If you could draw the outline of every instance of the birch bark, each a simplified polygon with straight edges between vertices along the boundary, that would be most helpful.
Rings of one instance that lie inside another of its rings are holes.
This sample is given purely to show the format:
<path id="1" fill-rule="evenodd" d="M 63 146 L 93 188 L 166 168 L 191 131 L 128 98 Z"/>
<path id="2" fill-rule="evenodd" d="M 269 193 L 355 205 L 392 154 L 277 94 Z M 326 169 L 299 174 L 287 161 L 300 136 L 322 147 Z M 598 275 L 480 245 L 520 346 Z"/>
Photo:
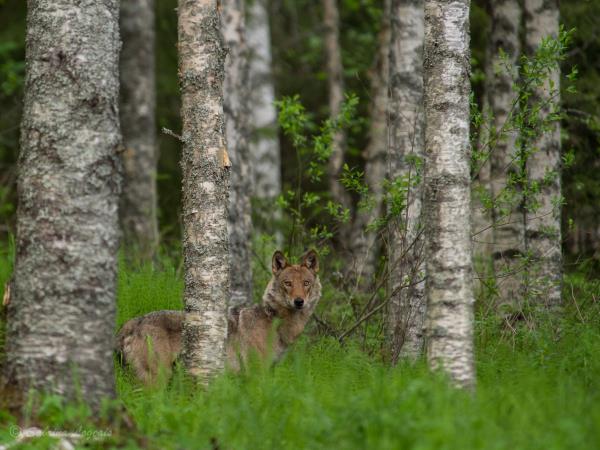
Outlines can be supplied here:
<path id="1" fill-rule="evenodd" d="M 390 283 L 391 295 L 388 328 L 391 332 L 390 338 L 392 360 L 402 357 L 416 358 L 422 354 L 425 307 L 424 285 L 422 281 L 424 275 L 422 227 L 422 206 L 423 186 L 418 180 L 421 175 L 417 161 L 422 161 L 424 156 L 423 99 L 423 68 L 424 9 L 423 0 L 393 0 L 391 17 L 392 29 L 392 39 L 390 55 L 390 84 L 391 90 L 390 113 L 390 135 L 389 168 L 391 181 L 401 176 L 411 181 L 412 186 L 408 192 L 405 213 L 391 224 L 389 257 L 390 263 Z M 408 288 L 400 287 L 409 284 Z"/>
<path id="2" fill-rule="evenodd" d="M 526 210 L 526 243 L 533 260 L 528 279 L 527 294 L 534 302 L 549 307 L 555 307 L 561 305 L 562 269 L 561 230 L 561 207 L 562 199 L 560 174 L 561 170 L 560 122 L 555 122 L 550 131 L 546 131 L 532 144 L 535 151 L 527 160 L 528 183 L 539 183 L 540 193 L 536 195 L 535 202 L 539 204 L 539 208 Z M 559 30 L 559 12 L 557 0 L 524 0 L 525 24 L 525 52 L 531 56 L 540 45 L 543 38 L 550 36 L 557 37 Z M 547 117 L 554 105 L 559 104 L 560 71 L 558 67 L 552 73 L 548 82 L 536 92 L 535 101 L 546 105 L 540 113 L 541 117 Z"/>
<path id="3" fill-rule="evenodd" d="M 227 225 L 229 197 L 229 162 L 225 138 L 225 119 L 223 109 L 223 91 L 224 65 L 226 53 L 223 43 L 218 8 L 218 0 L 178 0 L 178 24 L 179 76 L 182 95 L 183 146 L 182 159 L 183 185 L 183 246 L 185 277 L 184 301 L 186 310 L 182 340 L 182 359 L 189 373 L 205 383 L 224 368 L 227 327 L 226 312 L 229 297 L 230 280 L 229 273 L 229 239 Z"/>
<path id="4" fill-rule="evenodd" d="M 470 234 L 470 186 L 469 97 L 470 93 L 469 0 L 425 0 L 424 86 L 425 128 L 425 205 L 424 210 L 426 227 L 427 315 L 426 335 L 428 360 L 432 368 L 443 368 L 457 385 L 471 388 L 476 383 L 473 356 L 473 309 L 472 264 Z"/>
<path id="5" fill-rule="evenodd" d="M 490 59 L 486 69 L 486 79 L 485 92 L 492 116 L 490 127 L 491 153 L 490 157 L 491 185 L 491 194 L 496 201 L 493 211 L 493 241 L 492 254 L 497 287 L 500 304 L 516 305 L 521 301 L 524 293 L 522 259 L 525 253 L 525 232 L 521 192 L 514 186 L 507 187 L 507 178 L 520 171 L 516 145 L 517 132 L 509 127 L 502 130 L 516 112 L 514 108 L 517 95 L 512 88 L 517 75 L 517 65 L 520 54 L 519 26 L 521 22 L 521 8 L 518 0 L 490 1 L 490 9 L 492 24 L 489 46 Z M 506 55 L 504 60 L 500 55 L 501 51 Z"/>
<path id="6" fill-rule="evenodd" d="M 224 95 L 224 107 L 227 144 L 232 165 L 228 223 L 230 246 L 231 286 L 230 306 L 236 306 L 252 303 L 252 278 L 251 243 L 252 235 L 251 198 L 252 180 L 250 170 L 248 139 L 248 125 L 250 111 L 248 101 L 250 96 L 249 83 L 248 52 L 245 35 L 245 15 L 244 0 L 221 0 L 221 23 L 223 37 L 228 50 L 225 62 Z M 241 266 L 245 270 L 233 270 Z"/>
<path id="7" fill-rule="evenodd" d="M 326 69 L 328 74 L 329 104 L 330 116 L 334 118 L 338 117 L 343 105 L 344 95 L 343 69 L 339 33 L 339 14 L 337 0 L 323 0 L 324 12 Z M 332 150 L 328 165 L 329 187 L 333 200 L 347 208 L 351 207 L 351 200 L 340 181 L 344 159 L 345 135 L 344 130 L 339 130 L 333 135 Z M 341 227 L 343 232 L 346 227 Z"/>
<path id="8" fill-rule="evenodd" d="M 123 155 L 124 177 L 123 191 L 120 204 L 120 215 L 124 238 L 124 244 L 143 259 L 147 260 L 152 258 L 158 244 L 156 177 L 157 149 L 155 112 L 156 106 L 155 63 L 154 0 L 126 0 L 121 2 L 121 17 L 120 24 L 123 44 L 120 61 L 121 88 L 120 117 L 125 148 Z"/>
<path id="9" fill-rule="evenodd" d="M 251 163 L 253 171 L 254 187 L 254 194 L 257 198 L 272 202 L 281 194 L 281 160 L 279 143 L 277 131 L 277 113 L 274 105 L 275 97 L 275 90 L 273 81 L 270 31 L 266 0 L 253 0 L 249 5 L 248 9 L 246 35 L 250 61 L 249 69 L 250 99 L 253 113 L 250 118 L 250 126 L 252 133 L 250 144 Z"/>
<path id="10" fill-rule="evenodd" d="M 476 171 L 474 180 L 472 184 L 472 203 L 471 207 L 472 221 L 473 250 L 475 267 L 477 269 L 481 269 L 481 276 L 485 276 L 489 270 L 489 266 L 492 244 L 492 211 L 486 210 L 479 196 L 480 195 L 478 191 L 483 190 L 487 195 L 491 195 L 491 170 L 489 156 L 488 154 L 486 159 L 478 164 L 475 169 Z M 490 125 L 489 120 L 490 110 L 489 103 L 487 99 L 487 90 L 484 85 L 484 92 L 481 109 L 484 119 L 479 131 L 478 149 L 480 152 L 489 153 L 488 143 L 490 135 L 489 130 Z M 486 51 L 486 61 L 489 61 L 491 57 L 488 45 L 488 51 Z"/>
<path id="11" fill-rule="evenodd" d="M 118 204 L 121 182 L 119 150 L 121 142 L 118 113 L 119 71 L 119 2 L 115 0 L 90 0 L 81 5 L 68 0 L 28 0 L 25 92 L 19 161 L 16 259 L 11 301 L 8 307 L 6 366 L 8 380 L 22 392 L 32 388 L 75 398 L 79 394 L 95 408 L 99 408 L 101 398 L 114 396 L 113 349 L 117 255 L 119 235 Z"/>
<path id="12" fill-rule="evenodd" d="M 364 152 L 365 162 L 365 182 L 369 189 L 372 201 L 371 208 L 366 210 L 357 209 L 355 218 L 352 224 L 352 247 L 354 271 L 361 285 L 365 287 L 373 285 L 377 266 L 377 258 L 379 254 L 379 242 L 376 231 L 366 231 L 369 225 L 381 217 L 382 209 L 383 182 L 386 176 L 386 155 L 388 143 L 388 104 L 390 29 L 390 0 L 385 0 L 384 11 L 378 42 L 378 51 L 371 77 L 371 93 L 369 142 Z"/>

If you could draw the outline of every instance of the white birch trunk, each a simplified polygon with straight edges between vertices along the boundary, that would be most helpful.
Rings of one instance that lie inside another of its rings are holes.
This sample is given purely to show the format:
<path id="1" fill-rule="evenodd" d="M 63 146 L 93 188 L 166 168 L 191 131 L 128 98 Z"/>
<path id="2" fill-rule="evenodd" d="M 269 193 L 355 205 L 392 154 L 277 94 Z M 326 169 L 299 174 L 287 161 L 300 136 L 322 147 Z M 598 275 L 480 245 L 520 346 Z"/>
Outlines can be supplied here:
<path id="1" fill-rule="evenodd" d="M 514 108 L 517 95 L 512 88 L 513 83 L 517 76 L 517 64 L 520 53 L 519 27 L 521 20 L 521 8 L 518 0 L 505 0 L 490 3 L 492 22 L 492 27 L 489 46 L 490 60 L 486 69 L 486 94 L 492 117 L 490 125 L 493 140 L 490 158 L 491 182 L 491 190 L 493 197 L 499 201 L 493 212 L 493 241 L 492 254 L 500 304 L 518 305 L 523 296 L 523 258 L 525 251 L 525 241 L 524 218 L 522 208 L 522 196 L 518 190 L 510 189 L 510 195 L 503 196 L 501 192 L 506 191 L 508 175 L 520 172 L 516 143 L 516 130 L 507 130 L 502 133 L 502 129 L 517 112 Z M 501 49 L 507 57 L 505 62 L 500 56 Z M 509 63 L 511 71 L 503 66 Z M 499 197 L 507 197 L 506 202 Z"/>
<path id="2" fill-rule="evenodd" d="M 229 197 L 229 160 L 226 148 L 225 133 L 225 118 L 223 110 L 223 89 L 224 67 L 226 52 L 222 40 L 217 0 L 178 0 L 178 24 L 179 76 L 182 95 L 183 147 L 182 159 L 183 185 L 183 244 L 185 279 L 184 301 L 186 310 L 182 340 L 182 359 L 189 373 L 205 383 L 224 368 L 227 328 L 226 313 L 229 297 L 229 241 L 227 225 Z"/>
<path id="3" fill-rule="evenodd" d="M 477 190 L 482 189 L 489 194 L 491 191 L 491 172 L 489 157 L 484 161 L 479 162 L 476 168 L 477 172 L 474 180 L 472 184 L 472 203 L 471 207 L 472 221 L 473 249 L 475 267 L 482 270 L 482 275 L 486 274 L 492 246 L 492 215 L 491 211 L 485 209 L 478 196 Z M 489 115 L 489 104 L 487 100 L 487 90 L 485 90 L 482 100 L 481 111 L 486 118 L 481 126 L 478 145 L 480 151 L 488 151 L 487 144 L 489 140 L 489 122 L 487 118 Z M 489 50 L 487 58 L 489 62 Z"/>
<path id="4" fill-rule="evenodd" d="M 121 4 L 121 33 L 123 44 L 120 61 L 121 87 L 120 117 L 125 148 L 123 155 L 124 175 L 124 183 L 120 206 L 121 225 L 124 233 L 124 244 L 144 259 L 151 259 L 158 244 L 156 177 L 157 151 L 155 114 L 156 106 L 155 63 L 154 0 L 123 0 Z"/>
<path id="5" fill-rule="evenodd" d="M 562 271 L 561 230 L 561 207 L 562 199 L 560 174 L 561 168 L 561 160 L 560 123 L 555 121 L 550 131 L 546 131 L 532 144 L 536 152 L 527 160 L 528 183 L 537 182 L 541 188 L 535 199 L 540 205 L 535 211 L 526 210 L 526 243 L 533 260 L 528 276 L 527 294 L 535 303 L 549 307 L 559 306 L 561 302 Z M 550 36 L 557 37 L 559 30 L 559 12 L 557 0 L 525 0 L 525 42 L 527 54 L 532 55 L 539 46 L 543 38 Z M 549 82 L 537 91 L 534 101 L 545 103 L 551 102 L 539 114 L 545 118 L 551 111 L 551 105 L 561 102 L 559 97 L 549 101 L 553 91 L 559 94 L 560 78 L 560 71 L 558 67 L 550 75 L 550 81 L 553 85 L 552 90 Z M 554 174 L 546 181 L 547 174 Z"/>
<path id="6" fill-rule="evenodd" d="M 344 100 L 344 93 L 343 70 L 339 32 L 339 14 L 337 0 L 323 0 L 325 33 L 324 37 L 326 65 L 328 76 L 329 102 L 330 117 L 335 118 L 340 114 Z M 347 208 L 351 207 L 351 200 L 340 181 L 344 160 L 345 138 L 345 130 L 338 130 L 333 137 L 331 155 L 328 164 L 329 187 L 333 200 Z M 344 231 L 345 227 L 342 227 L 342 235 Z"/>
<path id="7" fill-rule="evenodd" d="M 244 0 L 221 0 L 221 19 L 222 32 L 228 51 L 225 63 L 224 96 L 224 105 L 227 145 L 232 165 L 228 224 L 230 244 L 231 286 L 230 306 L 236 306 L 252 303 L 252 281 L 251 240 L 252 236 L 251 199 L 252 180 L 250 169 L 248 139 L 249 101 L 250 93 L 248 83 L 248 54 L 245 35 L 245 15 Z M 232 270 L 242 266 L 244 270 Z"/>
<path id="8" fill-rule="evenodd" d="M 380 241 L 375 231 L 371 230 L 367 231 L 367 227 L 381 217 L 382 209 L 383 182 L 386 176 L 386 154 L 388 143 L 388 94 L 390 34 L 390 0 L 385 0 L 384 14 L 378 40 L 378 51 L 371 77 L 371 93 L 369 142 L 364 152 L 364 156 L 366 160 L 364 181 L 368 187 L 372 202 L 371 208 L 363 211 L 358 208 L 352 225 L 352 241 L 353 267 L 357 278 L 363 287 L 373 286 L 379 252 Z"/>
<path id="9" fill-rule="evenodd" d="M 390 124 L 389 175 L 391 180 L 401 177 L 408 177 L 413 182 L 423 175 L 417 171 L 415 159 L 422 160 L 424 156 L 423 99 L 423 68 L 424 9 L 423 0 L 393 0 L 391 17 L 392 29 L 392 38 L 390 56 Z M 392 360 L 396 361 L 398 357 L 416 358 L 422 354 L 425 307 L 424 282 L 420 282 L 424 276 L 422 225 L 422 184 L 419 183 L 408 191 L 405 214 L 390 225 L 390 246 L 389 253 L 391 298 L 389 310 L 389 324 Z M 407 283 L 410 287 L 400 288 Z"/>
<path id="10" fill-rule="evenodd" d="M 89 1 L 82 7 L 69 0 L 29 0 L 28 4 L 25 91 L 19 162 L 16 260 L 8 314 L 6 361 L 7 377 L 12 386 L 24 393 L 31 388 L 75 398 L 79 395 L 95 408 L 99 408 L 102 397 L 114 396 L 113 345 L 118 238 L 118 204 L 121 182 L 119 149 L 121 142 L 118 113 L 119 73 L 119 4 L 117 0 Z"/>
<path id="11" fill-rule="evenodd" d="M 472 265 L 470 231 L 470 186 L 469 97 L 470 91 L 469 0 L 425 0 L 424 87 L 425 121 L 425 203 L 424 210 L 426 227 L 427 315 L 426 339 L 428 360 L 432 368 L 443 368 L 457 385 L 471 388 L 475 383 L 475 375 L 473 349 L 473 306 Z"/>
<path id="12" fill-rule="evenodd" d="M 265 200 L 271 204 L 281 193 L 281 160 L 279 142 L 277 130 L 277 113 L 274 105 L 275 95 L 272 72 L 272 64 L 270 30 L 266 0 L 253 0 L 248 8 L 246 34 L 250 61 L 249 71 L 250 95 L 250 102 L 252 106 L 252 113 L 250 117 L 250 127 L 252 134 L 252 138 L 250 142 L 250 150 L 254 182 L 253 193 L 259 199 Z"/>

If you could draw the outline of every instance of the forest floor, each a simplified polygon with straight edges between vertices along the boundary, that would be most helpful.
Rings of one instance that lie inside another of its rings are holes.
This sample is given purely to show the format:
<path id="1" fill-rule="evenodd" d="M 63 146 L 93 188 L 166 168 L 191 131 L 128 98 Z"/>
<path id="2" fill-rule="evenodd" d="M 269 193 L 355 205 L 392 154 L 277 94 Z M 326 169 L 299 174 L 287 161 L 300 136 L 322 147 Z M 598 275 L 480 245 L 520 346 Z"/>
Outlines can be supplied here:
<path id="1" fill-rule="evenodd" d="M 93 417 L 82 405 L 65 405 L 56 397 L 43 398 L 30 408 L 26 422 L 55 430 L 89 431 L 85 448 L 130 448 L 185 449 L 208 448 L 231 449 L 538 449 L 600 449 L 600 281 L 589 281 L 579 272 L 567 276 L 565 286 L 565 312 L 558 321 L 541 323 L 533 329 L 518 323 L 513 328 L 500 326 L 498 321 L 478 316 L 476 327 L 477 369 L 477 390 L 473 393 L 452 389 L 441 376 L 429 373 L 423 361 L 391 367 L 363 352 L 352 341 L 342 347 L 334 339 L 306 336 L 290 351 L 282 362 L 271 368 L 257 366 L 242 375 L 222 374 L 206 390 L 193 387 L 179 371 L 165 388 L 146 389 L 137 384 L 126 371 L 117 366 L 118 408 L 126 411 L 132 425 L 97 425 L 123 422 L 107 411 L 101 418 Z M 130 318 L 152 310 L 181 308 L 182 281 L 174 264 L 163 263 L 161 269 L 120 270 L 118 298 L 118 326 Z M 11 441 L 16 419 L 0 409 L 0 445 Z M 53 448 L 53 440 L 46 436 L 12 448 Z M 11 270 L 5 254 L 0 260 L 0 283 L 4 283 Z M 320 307 L 327 307 L 325 298 Z"/>

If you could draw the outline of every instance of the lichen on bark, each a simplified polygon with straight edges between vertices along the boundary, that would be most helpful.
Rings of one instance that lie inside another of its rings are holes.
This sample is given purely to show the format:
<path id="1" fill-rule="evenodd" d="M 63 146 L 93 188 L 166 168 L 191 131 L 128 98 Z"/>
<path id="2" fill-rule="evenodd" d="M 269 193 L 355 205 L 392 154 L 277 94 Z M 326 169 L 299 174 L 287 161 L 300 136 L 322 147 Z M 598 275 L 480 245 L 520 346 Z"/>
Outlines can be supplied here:
<path id="1" fill-rule="evenodd" d="M 115 0 L 75 2 L 65 0 L 28 0 L 25 92 L 19 161 L 16 257 L 11 299 L 8 309 L 6 364 L 7 378 L 24 392 L 30 387 L 74 398 L 79 395 L 97 409 L 102 398 L 114 396 L 113 349 L 117 255 L 119 235 L 118 204 L 121 182 L 119 150 L 121 142 L 118 113 L 119 2 Z"/>
<path id="2" fill-rule="evenodd" d="M 422 230 L 422 204 L 423 184 L 415 181 L 421 178 L 419 161 L 423 159 L 424 132 L 423 123 L 423 70 L 424 8 L 423 2 L 418 0 L 392 0 L 392 38 L 390 50 L 390 145 L 388 158 L 389 176 L 391 180 L 401 177 L 411 182 L 407 195 L 405 212 L 390 224 L 390 242 L 389 249 L 390 269 L 389 273 L 391 298 L 389 307 L 388 326 L 393 361 L 400 357 L 416 358 L 422 354 L 424 339 L 423 331 L 425 312 L 423 247 Z"/>
<path id="3" fill-rule="evenodd" d="M 227 327 L 226 316 L 230 285 L 229 266 L 229 239 L 227 226 L 229 195 L 229 167 L 225 136 L 225 122 L 223 108 L 223 83 L 226 52 L 223 44 L 217 0 L 178 0 L 178 37 L 180 90 L 182 94 L 183 148 L 181 165 L 183 174 L 183 247 L 185 276 L 184 299 L 186 312 L 182 340 L 182 359 L 189 373 L 205 383 L 224 368 Z"/>
<path id="4" fill-rule="evenodd" d="M 425 194 L 424 201 L 427 281 L 426 286 L 427 307 L 426 330 L 427 357 L 431 367 L 443 369 L 458 386 L 471 387 L 475 385 L 475 375 L 473 349 L 473 302 L 470 208 L 470 184 L 469 97 L 470 93 L 469 0 L 456 0 L 451 2 L 440 0 L 425 0 L 424 84 L 425 130 Z"/>

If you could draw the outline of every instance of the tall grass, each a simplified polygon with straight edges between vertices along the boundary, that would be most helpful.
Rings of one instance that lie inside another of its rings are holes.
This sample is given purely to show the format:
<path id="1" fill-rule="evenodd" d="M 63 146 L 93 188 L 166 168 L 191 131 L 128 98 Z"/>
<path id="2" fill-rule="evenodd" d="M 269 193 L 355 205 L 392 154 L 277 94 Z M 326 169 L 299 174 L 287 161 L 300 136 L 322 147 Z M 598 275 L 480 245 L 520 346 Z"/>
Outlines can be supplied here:
<path id="1" fill-rule="evenodd" d="M 192 388 L 179 372 L 165 389 L 145 390 L 131 380 L 127 373 L 119 372 L 118 386 L 121 399 L 140 427 L 158 448 L 190 448 L 281 449 L 362 449 L 366 448 L 389 449 L 567 449 L 600 448 L 600 305 L 593 299 L 600 291 L 600 283 L 586 281 L 579 274 L 567 278 L 567 290 L 577 296 L 578 307 L 568 298 L 563 319 L 558 323 L 543 323 L 533 330 L 515 324 L 515 330 L 504 329 L 495 321 L 479 318 L 477 325 L 477 355 L 478 385 L 475 394 L 452 389 L 443 377 L 429 372 L 423 361 L 391 368 L 367 356 L 351 343 L 343 347 L 331 339 L 306 336 L 292 349 L 281 363 L 271 368 L 255 367 L 243 375 L 225 374 L 214 381 L 207 390 Z M 142 271 L 122 273 L 119 293 L 120 315 L 133 303 L 139 311 L 174 307 L 180 299 L 181 285 L 167 265 L 166 270 L 157 274 Z"/>
<path id="2" fill-rule="evenodd" d="M 272 367 L 255 366 L 243 374 L 224 373 L 206 389 L 195 387 L 178 370 L 168 386 L 150 389 L 139 386 L 127 371 L 117 367 L 117 386 L 120 400 L 145 439 L 144 447 L 164 449 L 304 449 L 588 449 L 600 448 L 600 281 L 586 281 L 579 273 L 568 277 L 565 290 L 566 308 L 562 319 L 530 329 L 515 323 L 513 331 L 490 319 L 479 317 L 477 323 L 477 389 L 473 393 L 452 389 L 442 375 L 429 373 L 423 361 L 404 363 L 392 368 L 362 352 L 352 341 L 343 347 L 332 339 L 306 335 L 291 349 L 282 362 Z M 164 258 L 156 270 L 149 266 L 132 269 L 123 266 L 119 276 L 118 299 L 118 326 L 130 318 L 155 309 L 176 309 L 181 307 L 182 282 L 175 265 Z M 41 421 L 52 426 L 76 423 L 77 409 L 66 421 L 64 405 L 50 403 Z M 111 443 L 134 448 L 139 444 L 124 437 Z M 7 257 L 0 264 L 0 277 L 4 273 Z"/>

